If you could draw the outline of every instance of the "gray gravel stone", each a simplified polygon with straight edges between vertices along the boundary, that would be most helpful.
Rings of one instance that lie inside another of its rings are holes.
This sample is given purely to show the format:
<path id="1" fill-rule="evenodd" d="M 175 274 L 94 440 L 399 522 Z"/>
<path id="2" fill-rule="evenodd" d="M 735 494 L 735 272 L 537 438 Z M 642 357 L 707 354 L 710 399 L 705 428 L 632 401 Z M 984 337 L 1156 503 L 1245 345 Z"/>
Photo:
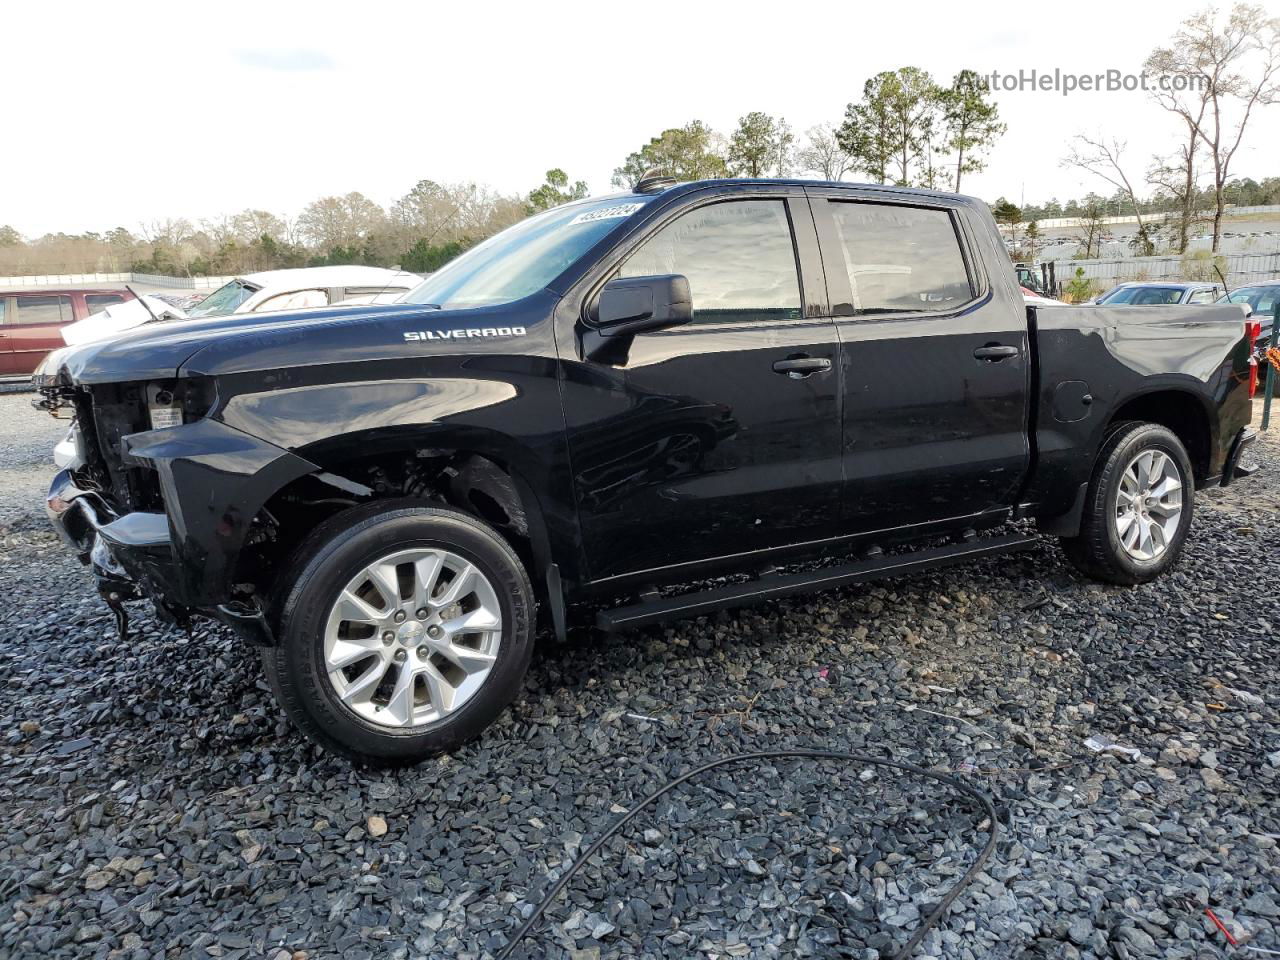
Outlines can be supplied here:
<path id="1" fill-rule="evenodd" d="M 994 860 L 925 942 L 921 955 L 955 960 L 1215 956 L 1223 943 L 1202 912 L 1209 905 L 1261 948 L 1278 949 L 1276 841 L 1280 828 L 1280 719 L 1277 715 L 1280 509 L 1276 442 L 1261 446 L 1267 473 L 1229 488 L 1201 490 L 1187 555 L 1164 579 L 1135 589 L 1100 586 L 1075 576 L 1051 542 L 1024 554 L 612 637 L 580 632 L 563 644 L 543 636 L 529 678 L 512 708 L 476 743 L 410 770 L 370 773 L 318 753 L 287 725 L 262 679 L 256 656 L 223 629 L 200 623 L 188 637 L 134 604 L 135 637 L 122 646 L 83 569 L 58 541 L 42 515 L 51 448 L 65 428 L 15 397 L 0 397 L 0 738 L 5 737 L 0 807 L 0 956 L 20 958 L 272 957 L 491 958 L 581 849 L 659 783 L 724 754 L 797 746 L 873 753 L 953 772 L 992 795 L 1004 830 Z M 973 809 L 944 786 L 872 767 L 783 761 L 719 770 L 678 790 L 638 817 L 576 876 L 518 958 L 859 957 L 890 956 L 962 873 L 985 838 Z M 1130 764 L 1081 746 L 1094 733 L 1138 748 L 1145 759 Z M 387 832 L 372 838 L 366 818 L 384 819 Z M 1228 693 L 1258 690 L 1261 705 Z"/>

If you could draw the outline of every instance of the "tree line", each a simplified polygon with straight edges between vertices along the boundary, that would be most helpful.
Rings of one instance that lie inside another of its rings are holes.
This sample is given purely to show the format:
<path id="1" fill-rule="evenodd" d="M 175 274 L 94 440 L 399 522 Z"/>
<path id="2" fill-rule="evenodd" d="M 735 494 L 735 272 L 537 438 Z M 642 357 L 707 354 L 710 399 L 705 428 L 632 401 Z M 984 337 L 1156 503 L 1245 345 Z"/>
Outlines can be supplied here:
<path id="1" fill-rule="evenodd" d="M 786 119 L 755 110 L 741 117 L 736 128 L 727 137 L 697 119 L 662 132 L 631 154 L 613 173 L 614 186 L 633 188 L 647 171 L 656 170 L 681 180 L 734 176 L 748 177 L 801 175 L 836 181 L 855 175 L 875 182 L 961 191 L 964 175 L 984 169 L 986 155 L 1006 129 L 978 73 L 962 69 L 947 86 L 938 84 L 924 69 L 910 66 L 879 73 L 865 82 L 860 100 L 849 103 L 840 122 L 815 125 L 799 140 Z"/>
<path id="2" fill-rule="evenodd" d="M 1061 163 L 1107 185 L 1107 194 L 1020 208 L 1002 196 L 992 205 L 998 219 L 1013 226 L 1057 216 L 1082 218 L 1089 250 L 1100 240 L 1103 216 L 1128 213 L 1137 217 L 1135 253 L 1152 253 L 1162 235 L 1180 253 L 1204 223 L 1212 224 L 1213 252 L 1219 249 L 1223 217 L 1228 205 L 1280 203 L 1280 179 L 1242 180 L 1232 174 L 1247 129 L 1263 109 L 1280 99 L 1280 21 L 1255 5 L 1237 2 L 1224 17 L 1211 7 L 1184 20 L 1167 43 L 1154 49 L 1144 62 L 1147 73 L 1188 82 L 1150 85 L 1150 99 L 1169 114 L 1177 133 L 1174 151 L 1151 156 L 1140 174 L 1122 137 L 1100 133 L 1075 135 Z M 51 272 L 145 272 L 217 275 L 275 268 L 340 263 L 398 266 L 417 272 L 430 272 L 481 240 L 531 214 L 586 195 L 588 187 L 557 168 L 525 195 L 507 195 L 475 183 L 444 184 L 424 179 L 386 208 L 358 192 L 320 198 L 291 218 L 256 209 L 209 220 L 166 219 L 100 234 L 55 234 L 27 241 L 12 227 L 0 227 L 0 274 Z M 786 118 L 752 110 L 726 136 L 697 119 L 661 132 L 627 156 L 612 173 L 615 186 L 633 188 L 647 171 L 657 171 L 684 180 L 734 176 L 804 176 L 836 181 L 854 177 L 879 183 L 963 191 L 966 176 L 985 169 L 988 155 L 1007 130 L 984 77 L 966 68 L 942 84 L 920 67 L 908 66 L 871 76 L 837 122 L 818 124 L 798 138 Z"/>
<path id="3" fill-rule="evenodd" d="M 443 184 L 423 179 L 386 209 L 359 192 L 318 198 L 293 218 L 258 209 L 194 222 L 183 217 L 149 221 L 132 230 L 122 226 L 104 233 L 50 234 L 27 241 L 13 226 L 0 226 L 0 276 L 52 273 L 137 272 L 184 276 L 242 274 L 271 269 L 338 264 L 394 266 L 422 274 L 433 271 L 474 244 L 533 213 L 588 195 L 586 182 L 571 180 L 561 169 L 551 169 L 542 184 L 524 195 L 506 195 L 476 183 Z"/>

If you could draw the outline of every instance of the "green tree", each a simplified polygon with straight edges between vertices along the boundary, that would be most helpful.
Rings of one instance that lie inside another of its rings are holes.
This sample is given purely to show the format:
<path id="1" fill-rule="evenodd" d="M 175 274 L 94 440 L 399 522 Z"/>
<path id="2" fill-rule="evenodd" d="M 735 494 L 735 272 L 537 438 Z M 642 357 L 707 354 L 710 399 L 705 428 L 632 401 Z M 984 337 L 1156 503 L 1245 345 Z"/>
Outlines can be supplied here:
<path id="1" fill-rule="evenodd" d="M 637 151 L 629 155 L 623 165 L 614 170 L 612 181 L 615 186 L 633 188 L 647 171 L 654 170 L 683 181 L 723 177 L 728 175 L 728 166 L 719 135 L 700 121 L 694 120 L 682 127 L 665 130 Z"/>
<path id="2" fill-rule="evenodd" d="M 739 119 L 739 125 L 729 139 L 727 158 L 732 173 L 739 176 L 754 177 L 766 176 L 772 170 L 779 176 L 785 176 L 790 164 L 790 155 L 794 137 L 785 119 L 773 117 L 760 111 L 754 111 Z"/>
<path id="3" fill-rule="evenodd" d="M 526 203 L 526 211 L 530 215 L 576 200 L 584 198 L 589 194 L 586 182 L 579 180 L 570 187 L 568 175 L 562 169 L 554 168 L 547 171 L 545 182 L 529 194 Z"/>
<path id="4" fill-rule="evenodd" d="M 1097 282 L 1091 278 L 1087 278 L 1083 267 L 1077 267 L 1074 275 L 1063 287 L 1063 298 L 1070 303 L 1081 303 L 1096 297 L 1100 291 Z"/>
<path id="5" fill-rule="evenodd" d="M 1035 256 L 1041 237 L 1040 231 L 1036 220 L 1031 220 L 1027 225 L 1024 231 L 1024 241 L 1029 252 L 1032 258 Z"/>
<path id="6" fill-rule="evenodd" d="M 944 145 L 946 152 L 956 156 L 952 186 L 954 192 L 960 192 L 963 174 L 980 172 L 985 166 L 983 155 L 1008 128 L 1000 121 L 998 107 L 990 98 L 990 92 L 975 71 L 965 69 L 956 74 L 950 87 L 937 93 L 942 114 L 945 133 Z"/>
<path id="7" fill-rule="evenodd" d="M 437 270 L 462 253 L 468 248 L 468 244 L 455 240 L 433 246 L 426 238 L 418 240 L 401 258 L 401 268 L 416 273 L 431 273 Z"/>
<path id="8" fill-rule="evenodd" d="M 15 228 L 10 225 L 0 225 L 0 247 L 7 247 L 20 245 L 23 241 L 21 235 Z"/>
<path id="9" fill-rule="evenodd" d="M 936 154 L 942 152 L 935 143 L 940 92 L 927 72 L 915 67 L 903 67 L 895 71 L 885 71 L 867 80 L 864 85 L 862 101 L 848 104 L 844 121 L 837 134 L 840 146 L 855 158 L 859 168 L 878 181 L 887 182 L 891 175 L 895 184 L 910 185 L 916 181 L 917 168 L 923 163 L 925 168 L 920 178 L 928 181 L 934 178 Z"/>
<path id="10" fill-rule="evenodd" d="M 1020 208 L 1004 197 L 1000 197 L 992 208 L 992 215 L 997 222 L 1010 227 L 1014 250 L 1017 250 L 1017 228 L 1022 222 L 1022 212 Z"/>

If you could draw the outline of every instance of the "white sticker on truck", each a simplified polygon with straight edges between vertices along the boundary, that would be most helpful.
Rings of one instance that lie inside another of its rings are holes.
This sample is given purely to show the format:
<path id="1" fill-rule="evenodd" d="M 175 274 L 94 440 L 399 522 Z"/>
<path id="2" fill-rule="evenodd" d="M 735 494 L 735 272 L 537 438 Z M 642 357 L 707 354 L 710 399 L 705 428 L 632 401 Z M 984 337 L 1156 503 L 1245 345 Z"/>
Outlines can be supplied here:
<path id="1" fill-rule="evenodd" d="M 644 203 L 626 203 L 582 213 L 570 221 L 570 225 L 593 222 L 601 220 L 627 217 L 641 208 Z"/>

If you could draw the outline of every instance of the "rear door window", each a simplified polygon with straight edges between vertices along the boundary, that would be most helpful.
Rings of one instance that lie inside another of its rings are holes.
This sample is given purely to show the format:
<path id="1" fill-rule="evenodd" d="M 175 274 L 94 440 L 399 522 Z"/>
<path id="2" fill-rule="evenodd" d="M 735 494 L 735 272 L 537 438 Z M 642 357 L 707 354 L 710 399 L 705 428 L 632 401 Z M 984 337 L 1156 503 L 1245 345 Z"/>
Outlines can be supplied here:
<path id="1" fill-rule="evenodd" d="M 950 312 L 973 299 L 974 294 L 956 228 L 949 211 L 875 203 L 832 201 L 828 202 L 833 217 L 851 287 L 854 314 Z"/>
<path id="2" fill-rule="evenodd" d="M 24 295 L 15 297 L 16 316 L 9 322 L 23 324 L 54 324 L 73 321 L 74 317 L 71 306 L 71 297 L 64 295 Z"/>

